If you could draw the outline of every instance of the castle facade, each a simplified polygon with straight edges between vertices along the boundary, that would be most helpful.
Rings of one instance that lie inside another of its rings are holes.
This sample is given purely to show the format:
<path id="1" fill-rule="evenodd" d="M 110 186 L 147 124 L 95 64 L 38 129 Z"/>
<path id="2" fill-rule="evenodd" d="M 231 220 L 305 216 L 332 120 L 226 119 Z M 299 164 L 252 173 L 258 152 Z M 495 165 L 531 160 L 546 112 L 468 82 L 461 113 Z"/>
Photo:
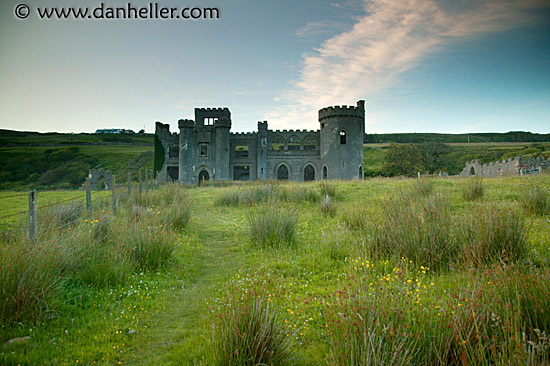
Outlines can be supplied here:
<path id="1" fill-rule="evenodd" d="M 195 120 L 178 120 L 179 133 L 171 133 L 168 125 L 157 122 L 155 134 L 155 167 L 159 181 L 178 181 L 185 184 L 200 184 L 206 180 L 224 181 L 231 180 L 264 180 L 268 179 L 289 180 L 300 182 L 324 179 L 363 179 L 363 137 L 365 133 L 365 114 L 364 101 L 358 101 L 356 106 L 339 106 L 323 108 L 318 113 L 320 129 L 315 131 L 299 130 L 269 130 L 266 121 L 258 122 L 258 131 L 249 133 L 231 133 L 231 114 L 228 108 L 195 108 Z"/>

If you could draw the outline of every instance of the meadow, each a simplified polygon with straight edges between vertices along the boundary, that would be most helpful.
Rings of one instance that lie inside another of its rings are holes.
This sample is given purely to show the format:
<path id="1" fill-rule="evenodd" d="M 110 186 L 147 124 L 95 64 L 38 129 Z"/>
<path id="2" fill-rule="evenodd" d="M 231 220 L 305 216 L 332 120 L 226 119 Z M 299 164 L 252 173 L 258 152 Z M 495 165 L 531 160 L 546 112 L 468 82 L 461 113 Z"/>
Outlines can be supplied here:
<path id="1" fill-rule="evenodd" d="M 90 219 L 84 216 L 67 226 L 59 225 L 60 212 L 52 208 L 39 228 L 39 241 L 30 244 L 23 234 L 3 235 L 0 247 L 0 363 L 10 365 L 56 364 L 269 365 L 499 365 L 518 364 L 543 365 L 550 362 L 550 213 L 550 176 L 508 177 L 482 180 L 449 178 L 415 180 L 392 178 L 342 182 L 214 184 L 199 188 L 168 185 L 145 194 L 124 199 L 115 218 L 106 206 Z"/>

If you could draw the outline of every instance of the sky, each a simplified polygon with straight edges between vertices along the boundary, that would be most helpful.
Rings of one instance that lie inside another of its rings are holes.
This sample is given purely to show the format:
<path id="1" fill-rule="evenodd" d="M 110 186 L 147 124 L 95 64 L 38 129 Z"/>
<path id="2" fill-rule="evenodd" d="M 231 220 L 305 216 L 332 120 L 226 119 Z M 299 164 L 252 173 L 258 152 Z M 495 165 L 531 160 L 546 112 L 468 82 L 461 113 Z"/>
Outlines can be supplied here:
<path id="1" fill-rule="evenodd" d="M 124 128 L 154 132 L 154 121 L 167 122 L 176 133 L 178 119 L 193 119 L 194 107 L 229 107 L 232 115 L 232 131 L 256 131 L 258 121 L 267 120 L 270 129 L 318 129 L 317 111 L 324 106 L 355 105 L 358 100 L 366 100 L 367 133 L 427 132 L 452 133 L 524 131 L 550 134 L 550 0 L 157 0 L 158 7 L 194 8 L 219 8 L 219 19 L 105 19 L 105 8 L 127 7 L 129 1 L 105 0 L 100 10 L 100 1 L 78 0 L 3 0 L 0 4 L 0 128 L 26 131 L 91 132 L 103 128 Z M 38 9 L 68 6 L 92 9 L 104 19 L 40 19 Z M 155 2 L 136 0 L 130 2 L 133 8 L 147 7 Z M 21 9 L 20 4 L 28 5 L 28 13 Z"/>

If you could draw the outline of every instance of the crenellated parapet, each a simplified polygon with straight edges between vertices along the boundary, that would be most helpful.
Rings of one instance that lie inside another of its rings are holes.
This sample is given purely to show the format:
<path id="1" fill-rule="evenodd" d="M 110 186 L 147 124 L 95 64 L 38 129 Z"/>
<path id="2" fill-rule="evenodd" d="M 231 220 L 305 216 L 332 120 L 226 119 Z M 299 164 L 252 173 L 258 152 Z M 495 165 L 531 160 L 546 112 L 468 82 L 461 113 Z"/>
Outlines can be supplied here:
<path id="1" fill-rule="evenodd" d="M 358 101 L 356 106 L 349 106 L 345 105 L 341 106 L 333 106 L 320 109 L 318 113 L 320 122 L 326 118 L 349 117 L 358 118 L 364 120 L 365 113 L 364 106 L 364 101 Z"/>
<path id="2" fill-rule="evenodd" d="M 194 128 L 195 126 L 195 124 L 193 120 L 187 119 L 180 119 L 178 122 L 178 126 L 180 129 L 183 128 Z"/>

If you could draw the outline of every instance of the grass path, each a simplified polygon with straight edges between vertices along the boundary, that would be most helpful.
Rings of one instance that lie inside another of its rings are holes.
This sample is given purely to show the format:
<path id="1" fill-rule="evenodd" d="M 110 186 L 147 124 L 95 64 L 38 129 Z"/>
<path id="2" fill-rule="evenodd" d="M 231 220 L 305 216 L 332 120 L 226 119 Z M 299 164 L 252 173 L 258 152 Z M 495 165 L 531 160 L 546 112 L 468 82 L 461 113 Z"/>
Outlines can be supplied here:
<path id="1" fill-rule="evenodd" d="M 190 275 L 184 285 L 178 290 L 168 292 L 159 312 L 153 315 L 152 323 L 155 324 L 151 331 L 141 336 L 137 341 L 138 347 L 135 354 L 135 359 L 138 364 L 200 364 L 200 355 L 209 354 L 204 349 L 206 343 L 203 339 L 204 315 L 207 310 L 205 300 L 211 296 L 211 291 L 222 285 L 239 266 L 239 254 L 241 250 L 238 246 L 235 234 L 228 223 L 234 218 L 236 212 L 213 206 L 214 191 L 206 188 L 195 197 L 193 205 L 193 220 L 190 232 L 192 236 L 191 242 L 196 249 L 192 258 L 185 263 L 183 271 Z"/>

